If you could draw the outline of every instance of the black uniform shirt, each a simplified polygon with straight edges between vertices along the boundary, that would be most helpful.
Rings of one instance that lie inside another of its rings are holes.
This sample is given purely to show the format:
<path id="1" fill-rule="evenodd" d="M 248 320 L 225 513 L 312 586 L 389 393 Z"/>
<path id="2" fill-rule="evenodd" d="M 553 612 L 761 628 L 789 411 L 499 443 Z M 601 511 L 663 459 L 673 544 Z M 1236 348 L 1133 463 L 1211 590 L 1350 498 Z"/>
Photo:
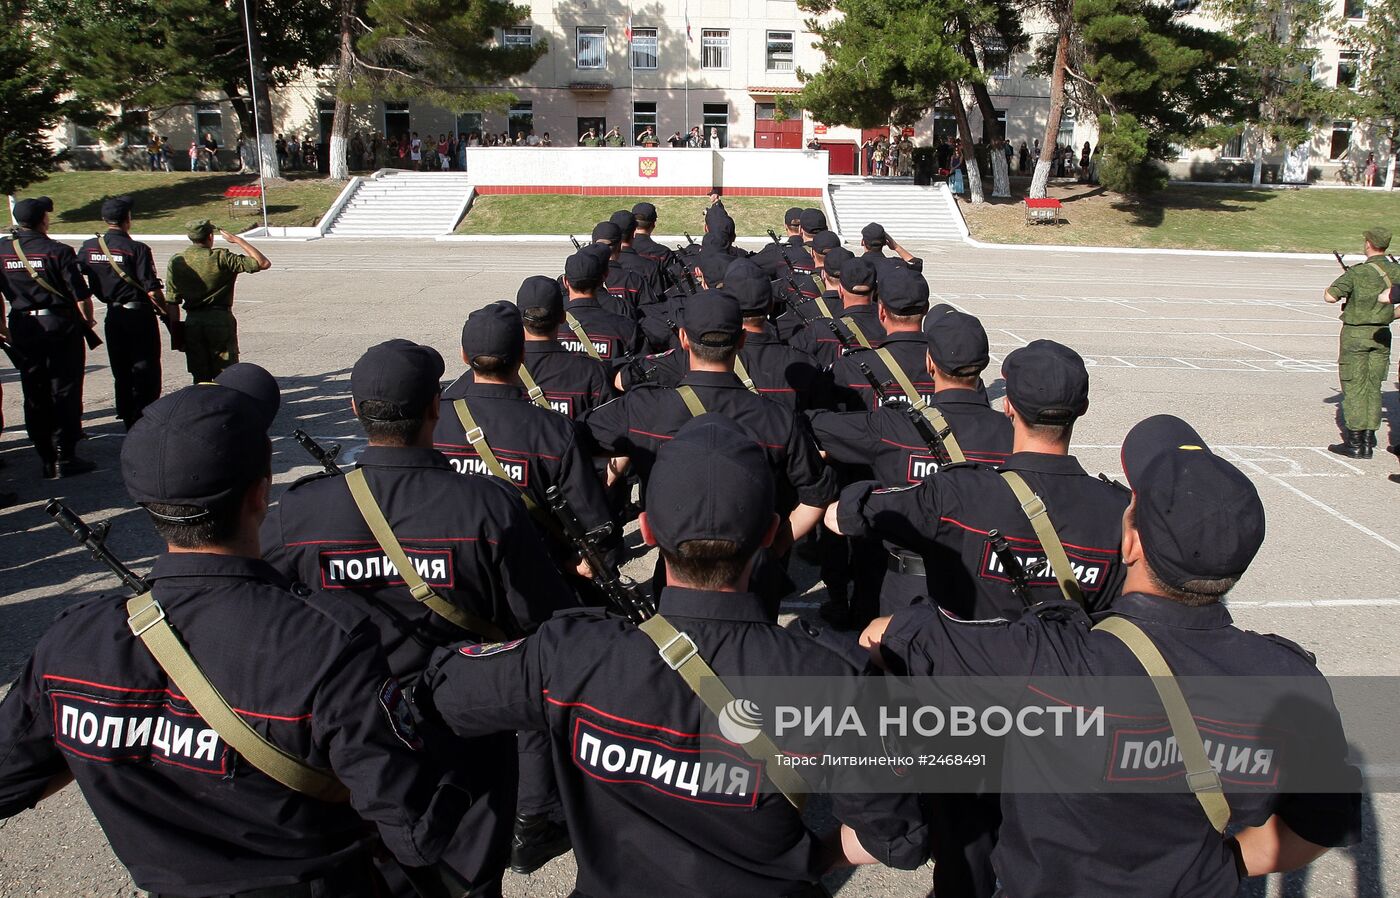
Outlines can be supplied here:
<path id="1" fill-rule="evenodd" d="M 421 577 L 443 598 L 517 636 L 532 630 L 556 610 L 577 604 L 554 567 L 541 561 L 545 548 L 512 487 L 483 478 L 458 476 L 440 452 L 431 449 L 370 446 L 358 458 L 373 496 Z M 326 591 L 329 596 L 353 596 L 379 627 L 386 655 L 395 674 L 407 680 L 422 671 L 433 648 L 467 638 L 466 633 L 414 599 L 371 533 L 342 478 L 318 473 L 294 483 L 267 516 L 260 535 L 266 561 L 288 577 Z"/>
<path id="2" fill-rule="evenodd" d="M 577 896 L 743 896 L 747 898 L 788 895 L 819 877 L 821 849 L 781 793 L 759 791 L 765 772 L 742 751 L 719 737 L 716 718 L 659 656 L 653 641 L 624 620 L 594 612 L 573 612 L 557 616 L 524 642 L 485 656 L 444 651 L 430 673 L 433 703 L 450 726 L 464 735 L 496 729 L 548 728 L 565 811 L 578 865 Z M 750 593 L 722 593 L 666 587 L 659 608 L 674 625 L 690 635 L 718 676 L 855 676 L 851 661 L 815 641 L 809 631 L 783 629 L 772 622 L 762 600 Z M 909 795 L 832 795 L 834 815 L 855 829 L 865 847 L 884 862 L 909 870 L 927 857 L 927 832 Z"/>
<path id="3" fill-rule="evenodd" d="M 632 250 L 644 258 L 657 263 L 664 269 L 670 265 L 675 257 L 675 251 L 657 242 L 648 234 L 637 232 L 634 236 L 631 245 Z"/>
<path id="4" fill-rule="evenodd" d="M 822 461 L 804 418 L 777 402 L 749 392 L 732 372 L 690 371 L 680 382 L 691 386 L 707 411 L 726 415 L 748 431 L 764 448 L 778 484 L 778 508 L 785 513 L 800 503 L 821 508 L 830 503 L 838 491 L 835 477 Z M 645 489 L 659 447 L 668 440 L 692 417 L 681 396 L 673 389 L 642 385 L 586 414 L 580 422 L 593 444 L 593 455 L 624 456 L 632 458 Z"/>
<path id="5" fill-rule="evenodd" d="M 611 371 L 607 365 L 584 354 L 570 351 L 559 341 L 527 340 L 524 344 L 524 366 L 541 389 L 553 409 L 571 419 L 576 419 L 584 412 L 607 401 L 615 395 Z M 458 380 L 465 384 L 476 381 L 470 368 Z M 559 337 L 572 336 L 565 327 Z"/>
<path id="6" fill-rule="evenodd" d="M 9 304 L 11 313 L 47 309 L 65 310 L 77 316 L 74 300 L 81 302 L 90 298 L 91 291 L 78 263 L 77 255 L 72 248 L 28 228 L 19 228 L 18 233 L 19 244 L 34 271 L 64 296 L 56 296 L 43 287 L 29 274 L 14 248 L 15 239 L 8 235 L 0 235 L 0 293 Z"/>
<path id="7" fill-rule="evenodd" d="M 883 278 L 892 270 L 903 268 L 922 273 L 923 269 L 923 259 L 914 256 L 907 262 L 898 256 L 887 256 L 881 251 L 867 250 L 861 254 L 861 258 L 867 259 L 876 265 L 877 271 Z"/>
<path id="8" fill-rule="evenodd" d="M 738 355 L 760 395 L 777 400 L 787 407 L 800 411 L 829 404 L 830 398 L 829 382 L 812 358 L 782 343 L 771 325 L 766 325 L 761 332 L 746 331 L 745 344 Z M 629 366 L 623 373 L 623 386 L 629 390 L 642 379 L 636 369 L 640 368 L 646 382 L 669 387 L 677 386 L 689 369 L 689 355 L 681 350 L 670 350 L 666 352 L 644 357 L 637 366 Z"/>
<path id="9" fill-rule="evenodd" d="M 620 251 L 616 264 L 629 271 L 641 276 L 652 296 L 657 297 L 661 296 L 664 291 L 664 284 L 661 272 L 661 262 L 643 256 L 631 246 L 624 246 Z M 642 301 L 639 297 L 638 304 L 640 305 Z"/>
<path id="10" fill-rule="evenodd" d="M 609 260 L 604 286 L 607 292 L 616 300 L 630 310 L 631 317 L 636 317 L 640 306 L 656 301 L 656 293 L 643 273 L 628 267 L 618 259 Z M 633 254 L 632 258 L 645 265 L 644 261 Z"/>
<path id="11" fill-rule="evenodd" d="M 524 489 L 539 508 L 547 509 L 546 490 L 557 485 L 587 530 L 610 521 L 606 498 L 588 456 L 580 446 L 578 428 L 568 418 L 530 403 L 519 386 L 470 382 L 460 378 L 443 391 L 439 420 L 434 435 L 435 446 L 459 473 L 492 476 L 468 440 L 464 427 L 453 406 L 456 399 L 465 399 L 473 417 L 498 460 L 513 482 Z"/>
<path id="12" fill-rule="evenodd" d="M 1010 487 L 993 467 L 969 463 L 948 466 L 916 486 L 872 490 L 874 483 L 855 484 L 843 492 L 839 508 L 840 531 L 848 535 L 874 534 L 925 557 L 930 595 L 942 607 L 961 619 L 989 619 L 1018 614 L 1023 604 L 1013 596 L 1008 578 L 985 538 L 990 529 L 999 529 L 1028 574 L 1033 600 L 1042 601 L 1062 595 L 1033 529 Z M 1122 516 L 1131 496 L 1125 488 L 1090 477 L 1074 457 L 1025 452 L 1011 454 L 1003 468 L 1019 472 L 1033 492 L 1042 497 L 1091 610 L 1107 609 L 1121 588 L 1123 575 L 1120 553 Z"/>
<path id="13" fill-rule="evenodd" d="M 808 415 L 814 434 L 829 460 L 845 464 L 870 464 L 875 477 L 885 486 L 903 486 L 919 483 L 939 469 L 938 460 L 923 441 L 905 406 L 881 407 L 873 411 L 841 413 L 815 409 Z M 995 466 L 1003 464 L 1011 453 L 1013 438 L 1010 422 L 1004 415 L 989 406 L 985 394 L 970 389 L 948 389 L 934 393 L 932 399 L 944 416 L 967 460 Z"/>
<path id="14" fill-rule="evenodd" d="M 438 772 L 428 764 L 402 692 L 386 666 L 374 628 L 359 612 L 320 593 L 302 599 L 273 568 L 254 558 L 186 553 L 159 556 L 150 575 L 154 596 L 209 679 L 233 708 L 264 737 L 313 766 L 332 770 L 351 792 L 350 804 L 326 803 L 290 790 L 256 770 L 205 724 L 128 627 L 124 598 L 101 597 L 69 607 L 44 637 L 0 708 L 0 817 L 34 806 L 51 777 L 69 768 L 117 854 L 141 889 L 183 895 L 222 894 L 300 882 L 334 869 L 362 849 L 365 820 L 375 824 L 385 843 L 402 862 L 420 866 L 435 862 L 471 800 L 450 786 L 440 788 Z"/>
<path id="15" fill-rule="evenodd" d="M 879 355 L 871 350 L 857 349 L 836 359 L 832 367 L 832 377 L 840 406 L 845 410 L 869 409 L 875 407 L 874 391 L 869 381 L 860 370 L 858 363 L 864 363 L 880 382 L 887 384 L 881 393 L 884 399 L 895 398 L 908 401 L 904 391 Z M 927 366 L 927 340 L 921 331 L 892 333 L 877 342 L 871 338 L 876 347 L 888 350 L 921 397 L 932 402 L 935 387 Z"/>
<path id="16" fill-rule="evenodd" d="M 804 314 L 810 319 L 807 325 L 793 334 L 789 341 L 790 346 L 813 357 L 825 367 L 832 368 L 842 353 L 842 343 L 832 332 L 826 318 L 821 316 L 813 302 L 805 307 Z M 849 321 L 854 321 L 872 345 L 878 345 L 887 335 L 878 319 L 874 304 L 858 305 L 839 311 L 840 297 L 828 291 L 824 296 L 830 310 L 838 316 L 836 321 L 849 346 L 859 349 L 859 342 L 847 325 Z"/>
<path id="17" fill-rule="evenodd" d="M 154 312 L 154 308 L 149 299 L 149 294 L 161 289 L 150 246 L 133 239 L 118 228 L 108 229 L 104 237 L 112 259 L 141 289 L 134 287 L 115 272 L 95 237 L 84 242 L 78 252 L 79 265 L 87 280 L 93 294 L 106 303 L 138 303 Z"/>
<path id="18" fill-rule="evenodd" d="M 574 315 L 581 328 L 592 340 L 601 359 L 614 367 L 624 363 L 627 359 L 642 354 L 643 336 L 636 322 L 630 318 L 605 310 L 595 298 L 580 299 L 574 298 L 566 302 L 566 311 Z M 582 353 L 587 352 L 567 325 L 560 329 L 560 342 L 567 350 Z"/>
<path id="19" fill-rule="evenodd" d="M 1006 896 L 1168 895 L 1234 896 L 1240 884 L 1233 853 L 1210 825 L 1197 799 L 1182 786 L 1180 794 L 1117 793 L 1101 794 L 1006 793 L 1002 795 L 1003 822 L 992 860 Z M 1143 666 L 1115 636 L 1090 631 L 1090 620 L 1076 607 L 1062 601 L 1037 613 L 1019 614 L 1011 621 L 962 623 L 924 603 L 897 612 L 884 635 L 881 649 L 894 668 L 918 676 L 1036 676 L 1143 677 Z M 1286 639 L 1240 630 L 1222 604 L 1189 607 L 1158 596 L 1130 592 L 1116 600 L 1112 612 L 1136 623 L 1147 633 L 1177 677 L 1246 676 L 1320 678 L 1311 656 Z M 1277 812 L 1299 836 L 1324 847 L 1348 844 L 1360 838 L 1360 794 L 1284 794 L 1231 788 L 1231 773 L 1222 771 L 1233 824 L 1255 827 Z M 1360 792 L 1360 772 L 1346 765 L 1347 745 L 1334 705 L 1310 713 L 1305 762 L 1314 776 L 1324 766 L 1332 781 L 1352 781 Z M 1253 719 L 1232 719 L 1230 729 L 1249 733 L 1252 745 L 1270 730 L 1270 701 L 1246 707 L 1235 701 L 1229 710 Z M 1206 740 L 1222 732 L 1221 719 L 1198 717 L 1212 710 L 1192 704 Z M 1282 760 L 1281 783 L 1288 783 L 1288 751 L 1274 752 Z M 1156 733 L 1169 732 L 1165 718 L 1152 722 Z M 1144 721 L 1136 716 L 1126 723 L 1140 732 Z"/>

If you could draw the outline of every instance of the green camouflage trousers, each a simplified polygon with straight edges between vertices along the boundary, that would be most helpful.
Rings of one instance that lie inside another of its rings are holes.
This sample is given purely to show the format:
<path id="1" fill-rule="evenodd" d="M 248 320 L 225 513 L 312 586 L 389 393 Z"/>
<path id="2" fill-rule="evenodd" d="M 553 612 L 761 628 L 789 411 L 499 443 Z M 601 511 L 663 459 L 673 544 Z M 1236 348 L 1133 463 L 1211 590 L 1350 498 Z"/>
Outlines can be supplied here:
<path id="1" fill-rule="evenodd" d="M 230 310 L 217 308 L 192 310 L 186 320 L 184 330 L 187 367 L 195 383 L 211 381 L 226 368 L 239 361 L 236 320 Z"/>
<path id="2" fill-rule="evenodd" d="M 1388 326 L 1366 325 L 1343 325 L 1340 338 L 1339 371 L 1342 393 L 1342 408 L 1344 427 L 1349 430 L 1374 431 L 1381 429 L 1381 388 L 1388 370 L 1392 337 Z"/>

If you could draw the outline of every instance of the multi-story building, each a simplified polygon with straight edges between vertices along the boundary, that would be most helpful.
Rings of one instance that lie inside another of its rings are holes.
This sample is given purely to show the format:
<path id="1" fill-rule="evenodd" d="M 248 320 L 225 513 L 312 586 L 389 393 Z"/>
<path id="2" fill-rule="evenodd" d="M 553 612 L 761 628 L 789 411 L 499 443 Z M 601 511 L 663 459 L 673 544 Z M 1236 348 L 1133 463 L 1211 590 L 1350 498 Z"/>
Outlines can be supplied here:
<path id="1" fill-rule="evenodd" d="M 724 146 L 798 148 L 815 139 L 830 152 L 832 173 L 854 173 L 860 165 L 858 147 L 865 139 L 890 129 L 860 130 L 818 122 L 805 113 L 783 121 L 777 110 L 777 98 L 799 91 L 798 68 L 814 72 L 823 62 L 795 0 L 655 0 L 649 3 L 597 0 L 549 3 L 536 0 L 527 21 L 498 35 L 502 44 L 548 44 L 548 51 L 527 74 L 500 86 L 517 96 L 509 109 L 450 112 L 410 101 L 357 105 L 351 130 L 396 136 L 415 131 L 424 136 L 473 132 L 549 134 L 554 146 L 573 144 L 590 127 L 600 135 L 615 126 L 629 142 L 650 125 L 661 141 L 696 126 Z M 1047 79 L 1028 75 L 1029 54 L 984 59 L 990 95 L 1013 148 L 1043 139 L 1050 98 Z M 333 109 L 329 78 L 322 73 L 309 73 L 276 96 L 274 131 L 328 141 Z M 151 124 L 180 151 L 195 135 L 211 132 L 227 147 L 237 135 L 238 122 L 228 104 L 214 101 L 165 114 Z M 1357 168 L 1377 148 L 1364 124 L 1339 120 L 1316 130 L 1312 145 L 1312 166 L 1329 178 L 1344 161 Z M 1210 179 L 1246 177 L 1252 166 L 1252 144 L 1247 134 L 1222 148 L 1186 151 L 1170 166 L 1175 177 Z M 128 148 L 99 145 L 92 133 L 71 126 L 55 138 L 74 149 L 75 164 L 141 162 L 145 135 L 134 135 Z M 1321 39 L 1315 77 L 1344 87 L 1354 83 L 1362 61 L 1330 34 Z M 957 133 L 951 110 L 937 108 L 907 132 L 920 146 Z M 1076 147 L 1096 141 L 1096 123 L 1078 120 L 1071 107 L 1062 122 L 1057 142 Z M 1364 17 L 1364 0 L 1337 0 L 1338 14 L 1358 20 Z M 986 133 L 979 109 L 969 101 L 968 110 L 975 135 Z M 1271 175 L 1281 162 L 1282 148 L 1266 153 Z"/>

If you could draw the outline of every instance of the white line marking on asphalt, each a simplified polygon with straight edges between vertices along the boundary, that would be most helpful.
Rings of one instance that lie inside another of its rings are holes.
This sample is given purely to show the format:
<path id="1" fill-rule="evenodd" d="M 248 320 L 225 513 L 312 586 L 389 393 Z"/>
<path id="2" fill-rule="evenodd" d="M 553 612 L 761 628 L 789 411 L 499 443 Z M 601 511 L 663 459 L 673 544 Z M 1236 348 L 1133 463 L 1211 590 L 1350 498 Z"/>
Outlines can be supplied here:
<path id="1" fill-rule="evenodd" d="M 1400 598 L 1345 598 L 1341 599 L 1293 599 L 1271 600 L 1244 600 L 1240 601 L 1226 600 L 1227 607 L 1236 608 L 1300 608 L 1365 607 L 1400 607 Z"/>
<path id="2" fill-rule="evenodd" d="M 1400 554 L 1400 545 L 1388 539 L 1371 529 L 1345 515 L 1326 503 L 1312 496 L 1277 476 L 1267 475 L 1273 481 L 1346 524 L 1367 535 Z"/>

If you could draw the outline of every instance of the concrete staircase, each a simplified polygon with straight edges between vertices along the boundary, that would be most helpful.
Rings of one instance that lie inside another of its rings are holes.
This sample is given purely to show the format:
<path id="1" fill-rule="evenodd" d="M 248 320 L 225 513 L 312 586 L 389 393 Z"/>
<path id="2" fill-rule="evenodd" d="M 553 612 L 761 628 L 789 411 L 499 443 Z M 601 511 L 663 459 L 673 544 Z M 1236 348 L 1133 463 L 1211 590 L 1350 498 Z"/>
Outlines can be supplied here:
<path id="1" fill-rule="evenodd" d="M 362 183 L 325 232 L 327 237 L 355 236 L 431 237 L 452 233 L 464 212 L 471 194 L 471 185 L 467 173 L 416 172 L 382 172 Z"/>
<path id="2" fill-rule="evenodd" d="M 831 205 L 837 220 L 830 225 L 848 241 L 858 242 L 861 229 L 870 222 L 879 222 L 899 241 L 962 241 L 962 233 L 958 228 L 957 214 L 950 204 L 943 185 L 917 186 L 908 178 L 867 178 L 834 176 L 829 179 L 828 187 Z"/>

